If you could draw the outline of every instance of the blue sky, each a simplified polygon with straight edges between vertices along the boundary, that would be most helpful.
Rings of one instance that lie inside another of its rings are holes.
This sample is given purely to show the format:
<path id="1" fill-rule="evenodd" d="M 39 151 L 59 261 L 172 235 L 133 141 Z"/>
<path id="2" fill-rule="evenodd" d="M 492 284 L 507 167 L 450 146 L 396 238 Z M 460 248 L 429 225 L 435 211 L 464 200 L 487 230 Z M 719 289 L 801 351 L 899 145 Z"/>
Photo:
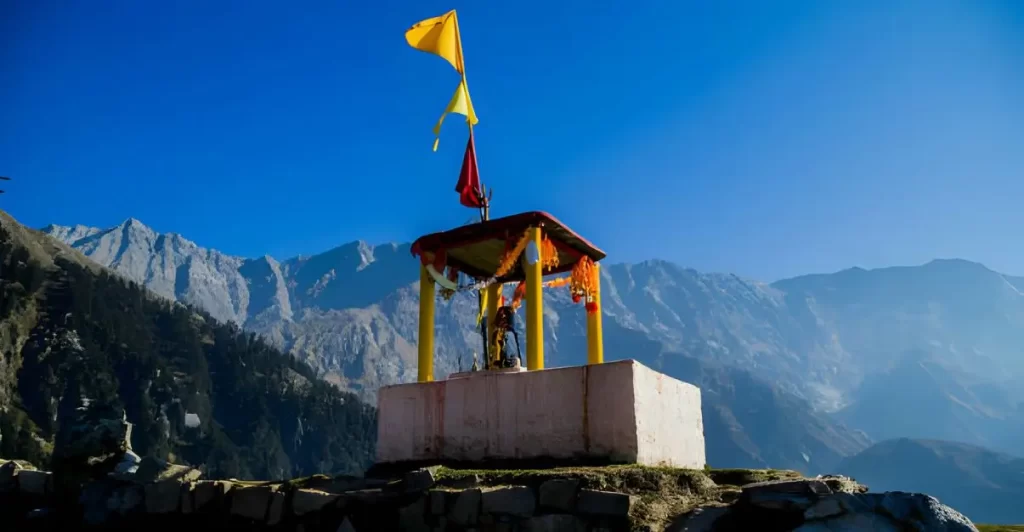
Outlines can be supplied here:
<path id="1" fill-rule="evenodd" d="M 457 8 L 461 22 L 470 90 L 480 119 L 477 141 L 482 180 L 495 189 L 495 216 L 536 209 L 549 211 L 605 249 L 614 262 L 663 258 L 702 270 L 727 271 L 768 280 L 801 273 L 924 262 L 936 257 L 966 257 L 1012 273 L 1024 273 L 1024 28 L 1024 4 L 1011 1 L 915 2 L 686 2 L 682 1 L 594 2 L 327 1 L 292 4 L 264 1 L 181 2 L 0 0 L 0 174 L 13 176 L 0 206 L 28 225 L 69 224 L 112 226 L 130 217 L 232 254 L 288 256 L 322 251 L 351 240 L 401 241 L 466 222 L 475 212 L 459 206 L 454 190 L 467 133 L 454 118 L 445 125 L 438 153 L 431 153 L 432 127 L 458 82 L 457 74 L 442 59 L 409 49 L 402 34 L 413 22 Z"/>

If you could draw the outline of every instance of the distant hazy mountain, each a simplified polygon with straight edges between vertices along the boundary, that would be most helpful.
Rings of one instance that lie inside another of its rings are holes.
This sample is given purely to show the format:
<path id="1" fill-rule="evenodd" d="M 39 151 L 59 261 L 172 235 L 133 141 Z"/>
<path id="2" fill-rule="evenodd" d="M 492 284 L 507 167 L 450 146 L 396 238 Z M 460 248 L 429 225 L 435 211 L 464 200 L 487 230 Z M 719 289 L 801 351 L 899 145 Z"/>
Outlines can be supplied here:
<path id="1" fill-rule="evenodd" d="M 871 373 L 899 363 L 898 356 L 908 352 L 926 350 L 950 367 L 965 370 L 982 378 L 1009 383 L 1024 374 L 1024 304 L 1019 279 L 995 272 L 980 264 L 963 260 L 935 260 L 917 267 L 894 267 L 871 270 L 854 268 L 827 275 L 810 275 L 777 282 L 772 286 L 786 293 L 791 309 L 810 313 L 803 322 L 809 326 L 812 316 L 847 353 L 853 354 L 860 372 Z M 1018 397 L 1024 398 L 1023 389 Z"/>
<path id="2" fill-rule="evenodd" d="M 830 472 L 843 457 L 856 453 L 869 445 L 870 439 L 837 423 L 826 413 L 814 411 L 806 401 L 758 377 L 752 372 L 685 355 L 671 354 L 661 368 L 665 372 L 699 386 L 702 391 L 702 409 L 707 451 L 707 461 L 713 467 L 784 468 L 815 472 Z"/>
<path id="3" fill-rule="evenodd" d="M 820 456 L 841 456 L 862 448 L 867 439 L 837 426 L 819 412 L 843 411 L 844 419 L 876 440 L 899 426 L 884 415 L 889 407 L 870 392 L 914 350 L 926 350 L 938 366 L 969 386 L 978 404 L 965 412 L 936 406 L 936 414 L 958 416 L 939 424 L 976 427 L 972 441 L 1002 449 L 1021 443 L 1007 422 L 1018 410 L 1024 391 L 1006 385 L 1024 377 L 1024 298 L 1021 281 L 967 261 L 940 260 L 922 266 L 864 270 L 855 268 L 834 274 L 805 276 L 767 284 L 727 274 L 702 273 L 662 261 L 607 265 L 601 270 L 607 358 L 632 358 L 682 378 L 693 360 L 716 367 L 745 370 L 780 405 L 807 410 L 795 418 L 823 424 L 819 430 L 801 424 L 801 431 L 816 432 L 802 448 L 813 450 L 823 440 L 830 451 L 785 450 L 788 460 L 815 463 Z M 371 403 L 378 386 L 415 378 L 419 268 L 407 245 L 372 246 L 358 241 L 316 255 L 279 261 L 272 258 L 242 259 L 202 248 L 175 234 L 157 234 L 134 219 L 117 226 L 107 229 L 49 226 L 45 230 L 98 262 L 141 282 L 167 297 L 198 305 L 220 319 L 236 321 L 317 368 L 326 379 L 359 393 Z M 437 371 L 440 376 L 468 364 L 482 342 L 474 326 L 476 300 L 459 296 L 439 305 L 437 317 Z M 586 355 L 584 310 L 572 304 L 565 290 L 545 292 L 546 353 L 549 366 L 581 363 Z M 735 384 L 740 375 L 720 368 L 722 378 L 706 384 L 733 391 L 722 407 L 739 420 L 738 406 L 761 393 Z M 761 444 L 739 445 L 746 459 L 758 461 L 773 453 Z M 744 423 L 722 419 L 723 427 L 753 426 L 754 417 Z M 942 401 L 963 402 L 961 395 L 946 393 Z M 912 394 L 925 380 L 904 389 Z M 927 436 L 910 432 L 900 436 Z"/>
<path id="4" fill-rule="evenodd" d="M 872 491 L 926 492 L 948 505 L 955 507 L 975 522 L 998 523 L 1020 523 L 1024 521 L 1024 459 L 965 444 L 942 441 L 898 439 L 881 442 L 842 462 L 837 469 L 870 487 Z"/>
<path id="5" fill-rule="evenodd" d="M 852 404 L 837 413 L 837 417 L 850 426 L 863 427 L 875 441 L 911 436 L 918 438 L 958 441 L 1013 452 L 1024 450 L 1024 413 L 1012 398 L 1011 388 L 997 385 L 964 371 L 953 368 L 927 351 L 911 351 L 893 361 L 892 366 L 881 372 L 869 375 L 853 396 Z"/>

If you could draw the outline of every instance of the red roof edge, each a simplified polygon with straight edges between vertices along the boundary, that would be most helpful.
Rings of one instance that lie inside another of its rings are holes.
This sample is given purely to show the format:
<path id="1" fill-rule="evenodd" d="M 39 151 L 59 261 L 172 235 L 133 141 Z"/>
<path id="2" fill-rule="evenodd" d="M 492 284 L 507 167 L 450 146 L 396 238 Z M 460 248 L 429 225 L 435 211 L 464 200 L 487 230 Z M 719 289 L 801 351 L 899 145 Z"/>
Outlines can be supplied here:
<path id="1" fill-rule="evenodd" d="M 529 211 L 508 216 L 458 227 L 450 230 L 428 234 L 419 238 L 412 244 L 411 251 L 414 255 L 418 255 L 425 251 L 447 250 L 454 249 L 490 239 L 504 239 L 508 231 L 517 230 L 521 231 L 532 225 L 554 225 L 587 247 L 592 259 L 596 262 L 606 257 L 605 252 L 598 248 L 550 214 L 542 211 Z"/>

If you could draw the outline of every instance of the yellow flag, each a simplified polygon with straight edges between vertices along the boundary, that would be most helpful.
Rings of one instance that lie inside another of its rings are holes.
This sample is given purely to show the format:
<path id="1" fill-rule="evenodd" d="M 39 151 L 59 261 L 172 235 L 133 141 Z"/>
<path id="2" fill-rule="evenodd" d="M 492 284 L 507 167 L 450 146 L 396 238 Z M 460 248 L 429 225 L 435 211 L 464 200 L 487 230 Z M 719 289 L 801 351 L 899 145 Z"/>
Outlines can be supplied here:
<path id="1" fill-rule="evenodd" d="M 461 114 L 467 117 L 467 122 L 473 125 L 477 124 L 478 120 L 473 107 L 466 83 L 465 77 L 461 81 L 445 111 L 439 119 L 433 130 L 436 138 L 432 149 L 436 152 L 438 145 L 441 126 L 446 116 L 450 113 L 456 113 Z"/>
<path id="2" fill-rule="evenodd" d="M 464 65 L 456 13 L 454 9 L 444 15 L 427 19 L 414 24 L 405 34 L 408 44 L 418 50 L 437 55 L 447 60 L 460 74 L 464 74 Z"/>

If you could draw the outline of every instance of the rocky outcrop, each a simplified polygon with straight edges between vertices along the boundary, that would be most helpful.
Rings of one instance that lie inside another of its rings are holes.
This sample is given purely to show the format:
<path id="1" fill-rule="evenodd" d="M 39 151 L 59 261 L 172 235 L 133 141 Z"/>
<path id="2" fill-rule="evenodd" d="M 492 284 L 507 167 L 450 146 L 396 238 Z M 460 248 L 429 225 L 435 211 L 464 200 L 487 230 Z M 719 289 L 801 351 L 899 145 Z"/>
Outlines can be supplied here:
<path id="1" fill-rule="evenodd" d="M 84 483 L 113 474 L 134 474 L 141 458 L 132 451 L 131 440 L 132 424 L 128 422 L 124 411 L 92 404 L 87 400 L 69 415 L 57 436 L 52 459 L 53 470 L 59 489 L 76 490 Z"/>
<path id="2" fill-rule="evenodd" d="M 880 491 L 926 492 L 953 506 L 974 520 L 995 523 L 1024 523 L 1024 459 L 961 443 L 945 441 L 899 439 L 881 442 L 838 465 L 839 470 L 864 481 Z"/>
<path id="3" fill-rule="evenodd" d="M 47 473 L 33 470 L 26 464 L 10 462 L 0 466 L 0 519 L 17 529 L 46 530 L 68 529 L 178 531 L 186 527 L 218 527 L 235 530 L 262 529 L 289 531 L 518 531 L 523 532 L 660 530 L 702 532 L 757 530 L 766 532 L 796 530 L 804 532 L 858 530 L 976 531 L 964 516 L 926 495 L 899 493 L 872 494 L 852 480 L 840 477 L 805 479 L 786 471 L 695 471 L 632 467 L 576 468 L 525 471 L 459 470 L 431 467 L 391 478 L 370 478 L 317 476 L 285 482 L 250 482 L 231 480 L 201 480 L 196 470 L 145 458 L 134 476 L 114 475 L 85 484 L 75 500 L 61 502 L 55 495 Z M 734 487 L 728 483 L 766 478 L 772 479 Z"/>
<path id="4" fill-rule="evenodd" d="M 898 532 L 910 530 L 925 532 L 977 532 L 977 528 L 965 516 L 927 495 L 898 492 L 878 493 L 865 493 L 866 489 L 847 487 L 843 479 L 818 479 L 770 481 L 743 486 L 740 498 L 733 505 L 696 508 L 667 530 L 678 532 L 726 532 L 750 530 L 770 531 L 829 532 L 859 531 Z"/>

